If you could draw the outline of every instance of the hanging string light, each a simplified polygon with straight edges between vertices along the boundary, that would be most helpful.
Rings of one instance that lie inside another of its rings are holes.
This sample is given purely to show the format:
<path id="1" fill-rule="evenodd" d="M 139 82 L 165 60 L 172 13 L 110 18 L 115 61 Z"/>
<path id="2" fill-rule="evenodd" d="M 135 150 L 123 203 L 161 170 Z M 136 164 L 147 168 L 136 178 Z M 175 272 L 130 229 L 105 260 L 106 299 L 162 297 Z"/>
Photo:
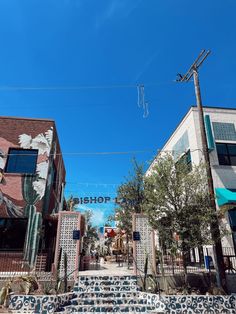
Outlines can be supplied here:
<path id="1" fill-rule="evenodd" d="M 145 99 L 145 91 L 144 86 L 143 84 L 139 84 L 138 86 L 137 84 L 138 101 L 138 107 L 142 107 L 143 109 L 143 118 L 147 118 L 149 114 L 148 103 Z"/>

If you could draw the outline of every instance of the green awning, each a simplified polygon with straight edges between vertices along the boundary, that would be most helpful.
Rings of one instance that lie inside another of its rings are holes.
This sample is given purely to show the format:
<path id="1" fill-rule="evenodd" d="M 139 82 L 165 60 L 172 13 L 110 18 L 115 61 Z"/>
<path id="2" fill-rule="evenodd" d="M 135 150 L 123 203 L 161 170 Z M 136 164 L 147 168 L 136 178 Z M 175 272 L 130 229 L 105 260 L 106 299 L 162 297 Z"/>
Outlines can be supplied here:
<path id="1" fill-rule="evenodd" d="M 236 204 L 236 192 L 225 188 L 217 188 L 215 189 L 217 202 L 219 206 L 221 206 L 229 204 Z"/>

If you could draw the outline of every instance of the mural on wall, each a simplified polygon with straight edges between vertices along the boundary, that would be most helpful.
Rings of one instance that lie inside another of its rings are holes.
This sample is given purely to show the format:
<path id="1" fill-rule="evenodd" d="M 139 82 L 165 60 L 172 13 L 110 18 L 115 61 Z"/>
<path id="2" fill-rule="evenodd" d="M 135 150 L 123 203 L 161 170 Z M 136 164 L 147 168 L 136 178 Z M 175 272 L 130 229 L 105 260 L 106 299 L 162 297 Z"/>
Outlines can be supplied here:
<path id="1" fill-rule="evenodd" d="M 19 137 L 19 146 L 17 146 L 12 143 L 8 142 L 4 139 L 0 138 L 0 144 L 5 143 L 5 150 L 3 147 L 0 153 L 0 206 L 3 205 L 7 216 L 16 218 L 27 217 L 28 221 L 24 251 L 24 259 L 29 262 L 30 266 L 34 265 L 39 243 L 39 235 L 42 224 L 42 213 L 37 211 L 36 204 L 44 197 L 49 165 L 49 157 L 52 145 L 53 131 L 53 127 L 44 133 L 39 134 L 33 138 L 27 134 L 21 134 Z M 9 147 L 19 147 L 25 149 L 38 149 L 38 155 L 36 171 L 36 175 L 12 176 L 4 175 L 3 171 L 5 166 L 7 153 Z M 20 201 L 24 206 L 17 205 Z"/>

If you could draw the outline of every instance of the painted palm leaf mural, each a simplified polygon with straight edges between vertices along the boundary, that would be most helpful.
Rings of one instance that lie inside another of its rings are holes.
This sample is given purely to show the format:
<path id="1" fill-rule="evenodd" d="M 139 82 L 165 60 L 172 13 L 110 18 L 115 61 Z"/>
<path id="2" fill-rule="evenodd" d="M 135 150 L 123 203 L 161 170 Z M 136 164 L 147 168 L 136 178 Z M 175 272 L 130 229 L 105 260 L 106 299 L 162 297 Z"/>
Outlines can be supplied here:
<path id="1" fill-rule="evenodd" d="M 1 151 L 0 152 L 0 203 L 1 211 L 0 216 L 12 218 L 27 218 L 27 227 L 24 245 L 24 260 L 32 267 L 34 266 L 38 250 L 43 217 L 42 216 L 42 204 L 39 203 L 44 197 L 49 168 L 49 162 L 52 145 L 53 131 L 52 127 L 44 133 L 41 133 L 33 137 L 27 134 L 23 134 L 19 135 L 19 139 L 18 146 L 4 138 L 0 138 Z M 10 147 L 37 151 L 36 152 L 36 173 L 30 174 L 26 174 L 20 173 L 16 175 L 4 174 L 4 170 L 6 167 L 7 154 Z M 5 150 L 1 148 L 5 146 Z"/>
<path id="2" fill-rule="evenodd" d="M 27 175 L 24 177 L 22 191 L 24 199 L 26 203 L 24 210 L 24 216 L 28 217 L 28 221 L 25 244 L 24 251 L 24 259 L 30 263 L 28 264 L 32 267 L 34 265 L 38 248 L 40 237 L 40 232 L 42 225 L 42 215 L 39 211 L 38 213 L 36 207 L 37 202 L 43 198 L 45 190 L 49 163 L 48 159 L 50 152 L 52 141 L 52 130 L 48 130 L 45 134 L 40 134 L 34 138 L 26 134 L 24 134 L 19 137 L 19 141 L 22 148 L 28 148 L 37 149 L 39 154 L 44 157 L 42 162 L 37 163 L 36 176 Z"/>
<path id="3" fill-rule="evenodd" d="M 29 261 L 30 266 L 34 265 L 36 253 L 37 253 L 37 248 L 39 241 L 39 232 L 41 227 L 42 221 L 41 213 L 37 212 L 35 204 L 40 200 L 40 196 L 35 190 L 33 184 L 36 179 L 32 176 L 25 176 L 23 183 L 23 197 L 26 203 L 24 210 L 24 216 L 28 218 L 28 223 L 27 228 L 25 245 L 24 252 L 24 259 Z"/>

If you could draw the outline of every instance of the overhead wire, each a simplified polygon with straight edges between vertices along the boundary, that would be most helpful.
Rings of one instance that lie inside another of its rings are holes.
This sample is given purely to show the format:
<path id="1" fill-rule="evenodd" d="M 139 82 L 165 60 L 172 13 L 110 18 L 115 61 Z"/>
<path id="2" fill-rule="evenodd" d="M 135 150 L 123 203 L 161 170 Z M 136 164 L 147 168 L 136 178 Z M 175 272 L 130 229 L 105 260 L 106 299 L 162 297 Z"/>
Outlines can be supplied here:
<path id="1" fill-rule="evenodd" d="M 0 91 L 74 91 L 78 90 L 95 89 L 106 89 L 127 88 L 136 88 L 141 84 L 116 84 L 112 85 L 84 85 L 64 86 L 66 85 L 60 86 L 31 86 L 23 85 L 25 86 L 4 85 L 0 85 Z M 148 83 L 144 85 L 147 87 L 152 87 L 164 85 L 169 85 L 175 83 L 177 83 L 176 80 L 172 80 L 163 82 L 155 83 Z"/>
<path id="2" fill-rule="evenodd" d="M 4 85 L 0 85 L 0 92 L 3 91 L 38 91 L 76 91 L 83 90 L 102 89 L 106 89 L 127 88 L 132 88 L 136 87 L 138 90 L 138 106 L 143 108 L 143 118 L 147 118 L 149 115 L 149 104 L 145 99 L 144 87 L 144 84 L 116 84 L 112 85 L 86 85 L 64 86 L 66 85 L 60 86 L 20 86 Z M 159 86 L 169 84 L 167 85 L 172 84 L 178 82 L 178 80 L 173 80 L 169 81 L 156 83 L 149 83 L 145 84 L 145 86 L 151 87 L 152 86 Z"/>
<path id="3" fill-rule="evenodd" d="M 71 152 L 53 153 L 52 153 L 47 156 L 67 156 L 65 155 L 71 156 L 90 155 L 125 155 L 130 154 L 149 153 L 154 153 L 156 154 L 162 152 L 170 153 L 177 152 L 181 153 L 184 151 L 180 150 L 165 150 L 159 149 L 153 150 L 155 149 L 151 150 L 144 150 L 124 151 L 114 151 L 108 152 L 110 151 L 98 152 Z M 14 156 L 35 156 L 35 154 L 27 154 L 21 153 L 17 154 L 11 153 L 7 153 L 5 154 L 1 154 L 0 158 L 1 157 Z M 202 151 L 202 149 L 198 148 L 194 149 L 187 149 L 186 151 L 194 152 L 197 151 Z"/>

